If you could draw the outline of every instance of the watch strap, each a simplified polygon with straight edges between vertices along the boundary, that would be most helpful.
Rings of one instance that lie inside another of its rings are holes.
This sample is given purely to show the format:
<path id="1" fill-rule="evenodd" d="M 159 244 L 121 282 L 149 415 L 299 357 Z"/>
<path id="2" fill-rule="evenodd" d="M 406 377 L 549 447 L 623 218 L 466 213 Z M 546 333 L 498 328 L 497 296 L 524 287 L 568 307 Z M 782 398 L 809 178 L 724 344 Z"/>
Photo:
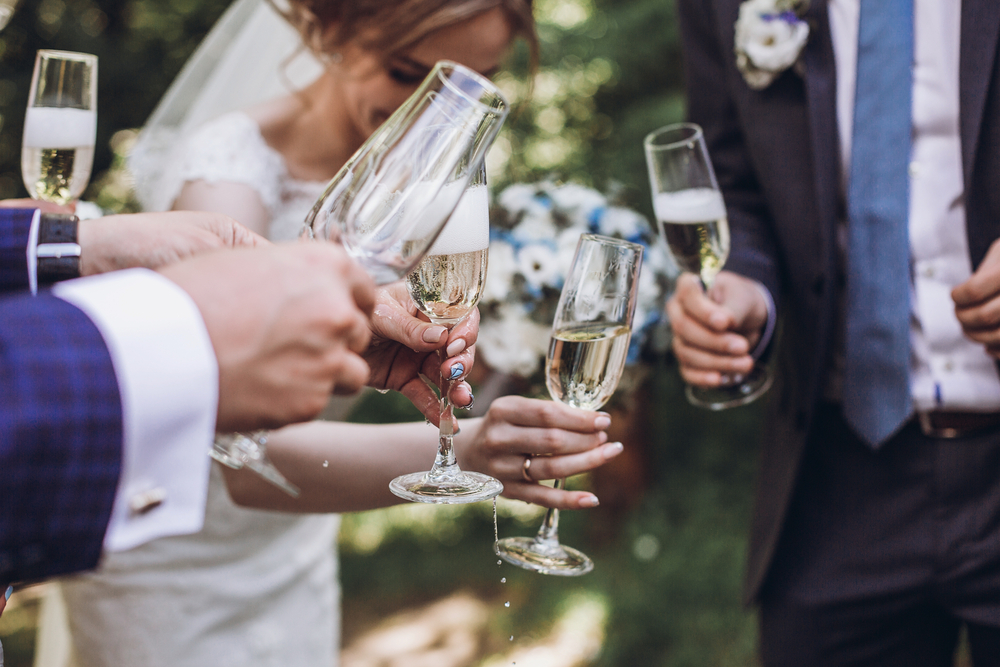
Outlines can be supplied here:
<path id="1" fill-rule="evenodd" d="M 38 243 L 36 250 L 37 266 L 37 279 L 39 284 L 49 284 L 63 280 L 75 278 L 80 276 L 79 260 L 81 252 L 77 239 L 79 219 L 76 215 L 66 214 L 42 213 L 39 220 Z"/>

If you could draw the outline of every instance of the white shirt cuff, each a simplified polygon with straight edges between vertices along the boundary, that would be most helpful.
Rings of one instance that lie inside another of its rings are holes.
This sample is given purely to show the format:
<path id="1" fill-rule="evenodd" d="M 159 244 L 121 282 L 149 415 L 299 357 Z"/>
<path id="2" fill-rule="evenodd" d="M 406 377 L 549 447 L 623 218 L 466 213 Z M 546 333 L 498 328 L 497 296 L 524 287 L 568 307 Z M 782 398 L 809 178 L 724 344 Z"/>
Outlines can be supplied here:
<path id="1" fill-rule="evenodd" d="M 213 442 L 218 398 L 218 367 L 211 342 L 199 310 L 186 292 L 167 279 L 146 269 L 130 269 L 88 278 L 66 281 L 53 286 L 54 294 L 80 308 L 94 321 L 108 346 L 121 394 L 124 436 L 122 470 L 103 548 L 109 551 L 125 551 L 157 538 L 198 532 L 203 524 L 210 464 L 209 451 Z"/>
<path id="2" fill-rule="evenodd" d="M 770 343 L 776 327 L 776 306 L 773 298 L 769 290 L 761 283 L 754 281 L 755 285 L 764 298 L 767 306 L 767 321 L 760 339 L 751 354 L 755 360 L 759 359 Z"/>
<path id="3" fill-rule="evenodd" d="M 29 287 L 32 295 L 37 294 L 37 250 L 41 211 L 40 209 L 36 209 L 29 230 L 29 234 L 28 243 L 26 249 L 26 255 Z"/>

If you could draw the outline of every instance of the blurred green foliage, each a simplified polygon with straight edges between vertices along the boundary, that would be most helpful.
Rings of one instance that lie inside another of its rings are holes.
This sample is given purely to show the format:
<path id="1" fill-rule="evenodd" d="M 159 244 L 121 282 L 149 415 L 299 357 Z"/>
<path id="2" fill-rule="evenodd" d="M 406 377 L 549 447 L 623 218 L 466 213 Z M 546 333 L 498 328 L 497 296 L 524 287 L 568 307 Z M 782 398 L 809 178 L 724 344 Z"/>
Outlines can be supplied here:
<path id="1" fill-rule="evenodd" d="M 167 87 L 204 35 L 228 4 L 228 0 L 22 0 L 21 5 L 8 26 L 0 34 L 0 198 L 26 195 L 20 173 L 20 140 L 35 54 L 38 49 L 48 48 L 92 53 L 99 56 L 98 95 L 98 133 L 92 183 L 100 183 L 100 175 L 112 165 L 111 139 L 116 131 L 141 126 Z M 93 186 L 84 197 L 95 200 L 97 194 Z"/>

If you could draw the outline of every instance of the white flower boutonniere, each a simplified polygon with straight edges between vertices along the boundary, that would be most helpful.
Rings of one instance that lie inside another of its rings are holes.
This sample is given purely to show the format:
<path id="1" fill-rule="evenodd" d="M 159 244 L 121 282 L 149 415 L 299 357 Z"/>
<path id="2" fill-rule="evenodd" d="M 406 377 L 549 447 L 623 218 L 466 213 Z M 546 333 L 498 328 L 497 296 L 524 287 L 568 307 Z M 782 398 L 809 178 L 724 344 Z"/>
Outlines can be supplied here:
<path id="1" fill-rule="evenodd" d="M 735 49 L 737 67 L 747 84 L 754 90 L 765 89 L 784 71 L 796 63 L 809 35 L 809 25 L 800 17 L 807 6 L 806 0 L 746 0 L 741 4 L 738 19 L 735 25 Z"/>

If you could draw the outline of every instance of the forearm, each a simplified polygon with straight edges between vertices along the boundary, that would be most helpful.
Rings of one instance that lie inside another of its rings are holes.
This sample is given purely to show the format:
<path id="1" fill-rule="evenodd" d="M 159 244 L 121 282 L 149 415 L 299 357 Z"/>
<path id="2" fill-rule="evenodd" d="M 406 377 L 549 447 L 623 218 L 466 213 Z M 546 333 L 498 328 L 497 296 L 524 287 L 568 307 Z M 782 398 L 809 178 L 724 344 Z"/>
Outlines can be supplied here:
<path id="1" fill-rule="evenodd" d="M 225 468 L 227 484 L 234 501 L 247 507 L 303 513 L 364 511 L 403 502 L 388 490 L 389 481 L 401 474 L 430 469 L 437 447 L 437 429 L 421 422 L 387 425 L 366 425 L 316 421 L 284 428 L 271 434 L 268 445 L 268 456 L 286 477 L 301 489 L 300 497 L 292 498 L 251 473 Z M 462 432 L 456 439 L 460 442 L 476 431 L 481 420 L 461 420 Z"/>

